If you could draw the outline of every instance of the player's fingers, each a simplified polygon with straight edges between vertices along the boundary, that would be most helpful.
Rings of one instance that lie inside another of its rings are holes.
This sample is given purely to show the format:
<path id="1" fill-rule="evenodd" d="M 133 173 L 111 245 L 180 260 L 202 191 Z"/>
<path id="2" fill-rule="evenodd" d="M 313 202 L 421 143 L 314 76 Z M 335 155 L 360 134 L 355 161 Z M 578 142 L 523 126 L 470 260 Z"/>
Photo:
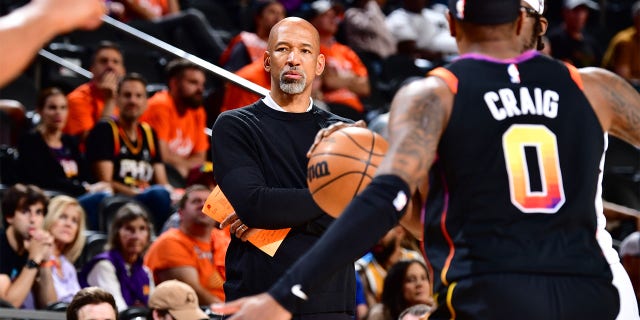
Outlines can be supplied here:
<path id="1" fill-rule="evenodd" d="M 224 303 L 215 303 L 210 305 L 211 312 L 212 311 L 217 313 L 226 314 L 224 315 L 232 314 L 238 311 L 243 305 L 246 300 L 246 298 L 240 298 L 240 299 Z"/>

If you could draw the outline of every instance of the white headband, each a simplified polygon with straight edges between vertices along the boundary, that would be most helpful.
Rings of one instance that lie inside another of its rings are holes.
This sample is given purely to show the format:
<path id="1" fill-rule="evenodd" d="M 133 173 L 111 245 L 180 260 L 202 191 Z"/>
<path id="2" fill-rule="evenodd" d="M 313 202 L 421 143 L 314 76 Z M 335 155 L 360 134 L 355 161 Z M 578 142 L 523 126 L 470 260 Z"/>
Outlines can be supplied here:
<path id="1" fill-rule="evenodd" d="M 528 4 L 541 15 L 543 14 L 544 10 L 544 0 L 522 0 Z"/>

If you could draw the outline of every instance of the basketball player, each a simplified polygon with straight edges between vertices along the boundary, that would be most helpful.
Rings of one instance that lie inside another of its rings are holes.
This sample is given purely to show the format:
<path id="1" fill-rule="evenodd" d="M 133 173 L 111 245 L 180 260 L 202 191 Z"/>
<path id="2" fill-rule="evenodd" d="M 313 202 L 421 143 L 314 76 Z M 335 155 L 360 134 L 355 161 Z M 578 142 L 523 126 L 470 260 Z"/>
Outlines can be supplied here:
<path id="1" fill-rule="evenodd" d="M 267 50 L 264 55 L 264 69 L 270 73 L 272 90 L 266 97 L 242 108 L 224 112 L 217 119 L 212 129 L 212 159 L 215 166 L 215 179 L 235 210 L 240 220 L 232 223 L 230 228 L 233 235 L 225 258 L 226 280 L 224 287 L 226 298 L 232 300 L 265 291 L 301 256 L 315 243 L 334 219 L 323 212 L 313 201 L 306 182 L 307 151 L 312 144 L 318 130 L 338 121 L 350 121 L 317 108 L 310 97 L 314 78 L 323 73 L 326 58 L 321 54 L 318 33 L 312 25 L 300 18 L 286 18 L 275 25 L 270 32 Z M 346 263 L 333 270 L 332 275 L 316 287 L 309 297 L 315 301 L 311 304 L 296 304 L 290 309 L 295 319 L 352 319 L 355 305 L 355 274 L 353 264 Z M 272 258 L 250 243 L 242 241 L 242 235 L 252 229 L 291 229 Z"/>
<path id="2" fill-rule="evenodd" d="M 103 0 L 34 0 L 0 19 L 0 42 L 3 48 L 2 58 L 0 60 L 0 88 L 19 74 L 43 45 L 56 35 L 70 31 L 76 28 L 84 28 L 91 29 L 97 27 L 101 22 L 100 18 L 107 11 Z"/>
<path id="3" fill-rule="evenodd" d="M 462 56 L 445 68 L 435 70 L 426 78 L 409 84 L 400 90 L 394 99 L 389 124 L 390 148 L 373 181 L 349 206 L 318 243 L 306 254 L 266 293 L 237 301 L 215 309 L 226 313 L 237 312 L 231 319 L 287 319 L 296 304 L 314 302 L 308 294 L 338 266 L 348 264 L 398 221 L 406 209 L 407 197 L 428 179 L 430 185 L 424 217 L 424 252 L 436 277 L 434 286 L 439 306 L 429 319 L 615 319 L 619 309 L 619 300 L 608 264 L 594 236 L 597 228 L 596 211 L 600 204 L 600 177 L 607 131 L 640 147 L 640 95 L 623 79 L 603 69 L 589 68 L 579 70 L 531 51 L 522 53 L 520 34 L 525 14 L 520 8 L 520 0 L 449 0 L 450 26 Z"/>
<path id="4" fill-rule="evenodd" d="M 624 215 L 629 208 L 622 208 L 617 205 L 603 201 L 602 206 L 596 208 L 597 220 L 597 227 L 596 238 L 601 247 L 605 257 L 609 264 L 613 275 L 613 284 L 617 288 L 620 300 L 620 309 L 616 320 L 640 320 L 638 308 L 633 287 L 630 279 L 621 262 L 618 253 L 613 247 L 611 234 L 605 229 L 606 223 L 606 219 L 603 211 L 612 211 L 619 215 Z M 525 46 L 523 50 L 544 49 L 539 45 L 542 44 L 541 38 L 545 33 L 547 29 L 548 23 L 546 19 L 543 15 L 545 6 L 543 0 L 523 0 L 521 4 L 526 13 L 523 23 L 523 31 L 521 37 L 524 41 Z"/>

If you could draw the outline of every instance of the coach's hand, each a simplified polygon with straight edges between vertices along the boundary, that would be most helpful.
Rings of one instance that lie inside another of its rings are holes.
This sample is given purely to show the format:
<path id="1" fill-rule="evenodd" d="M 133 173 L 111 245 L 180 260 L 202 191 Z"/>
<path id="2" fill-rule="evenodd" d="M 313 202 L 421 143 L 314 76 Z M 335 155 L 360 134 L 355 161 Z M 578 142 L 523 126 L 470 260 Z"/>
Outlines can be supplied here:
<path id="1" fill-rule="evenodd" d="M 251 320 L 258 319 L 281 320 L 290 320 L 293 315 L 274 300 L 268 293 L 263 293 L 258 295 L 243 298 L 223 304 L 214 304 L 209 307 L 213 312 L 225 314 L 225 315 L 234 314 L 227 320 Z"/>
<path id="2" fill-rule="evenodd" d="M 333 124 L 326 128 L 319 130 L 315 137 L 314 141 L 312 145 L 307 153 L 307 157 L 309 158 L 315 148 L 320 142 L 324 138 L 328 136 L 332 133 L 340 129 L 347 127 L 354 127 L 352 126 L 358 127 L 367 128 L 366 124 L 362 119 L 354 123 L 350 123 L 338 122 Z"/>

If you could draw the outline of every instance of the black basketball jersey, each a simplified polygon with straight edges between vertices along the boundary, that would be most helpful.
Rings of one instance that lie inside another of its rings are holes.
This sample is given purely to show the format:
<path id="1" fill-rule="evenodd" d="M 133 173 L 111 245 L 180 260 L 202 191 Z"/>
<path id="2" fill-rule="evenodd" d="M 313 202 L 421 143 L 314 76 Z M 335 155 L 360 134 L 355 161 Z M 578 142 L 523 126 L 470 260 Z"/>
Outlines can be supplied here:
<path id="1" fill-rule="evenodd" d="M 608 265 L 596 240 L 596 202 L 600 200 L 600 176 L 606 142 L 606 136 L 592 108 L 581 89 L 581 82 L 576 69 L 531 51 L 509 61 L 497 60 L 475 54 L 463 56 L 451 64 L 432 73 L 444 79 L 455 94 L 451 117 L 440 141 L 437 160 L 430 174 L 430 190 L 425 209 L 424 247 L 426 256 L 434 272 L 434 290 L 440 292 L 458 279 L 485 273 L 513 273 L 564 274 L 604 277 L 611 277 Z"/>

